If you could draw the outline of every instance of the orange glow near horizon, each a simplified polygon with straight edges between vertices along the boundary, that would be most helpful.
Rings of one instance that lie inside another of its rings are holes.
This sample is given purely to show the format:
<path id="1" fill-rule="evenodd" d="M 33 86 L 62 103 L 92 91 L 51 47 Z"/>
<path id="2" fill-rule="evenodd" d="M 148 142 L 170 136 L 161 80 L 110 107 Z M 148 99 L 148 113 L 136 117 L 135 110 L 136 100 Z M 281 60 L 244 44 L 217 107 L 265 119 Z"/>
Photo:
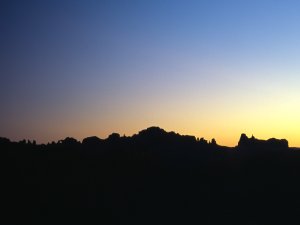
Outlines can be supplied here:
<path id="1" fill-rule="evenodd" d="M 61 111 L 48 112 L 38 117 L 26 120 L 16 120 L 4 125 L 11 128 L 0 135 L 15 140 L 28 139 L 35 140 L 39 143 L 45 143 L 62 139 L 68 136 L 81 140 L 89 136 L 98 136 L 103 139 L 114 132 L 130 136 L 151 126 L 158 126 L 166 130 L 182 134 L 191 135 L 209 140 L 215 138 L 218 144 L 228 146 L 236 146 L 242 132 L 249 136 L 253 135 L 260 139 L 276 138 L 288 140 L 291 147 L 300 146 L 300 137 L 299 133 L 300 123 L 300 108 L 298 102 L 300 95 L 296 90 L 282 90 L 280 94 L 273 90 L 269 91 L 268 95 L 261 96 L 259 92 L 250 91 L 243 94 L 240 90 L 227 92 L 222 95 L 218 94 L 207 99 L 197 95 L 197 90 L 190 90 L 191 94 L 182 94 L 173 99 L 174 92 L 160 96 L 149 96 L 138 95 L 134 98 L 116 103 L 107 104 L 105 108 L 95 105 L 91 106 L 85 105 L 86 110 L 82 110 L 82 105 L 73 106 L 71 115 Z"/>
<path id="2" fill-rule="evenodd" d="M 218 144 L 228 146 L 236 146 L 242 132 L 249 136 L 253 135 L 257 138 L 262 139 L 267 139 L 273 137 L 281 139 L 287 139 L 289 142 L 289 146 L 294 147 L 300 146 L 300 139 L 297 133 L 300 123 L 300 119 L 295 120 L 298 116 L 300 112 L 295 109 L 291 110 L 288 108 L 280 107 L 272 110 L 273 113 L 263 114 L 263 109 L 251 111 L 245 108 L 238 112 L 237 109 L 228 108 L 227 110 L 219 111 L 202 110 L 194 107 L 194 110 L 188 111 L 186 107 L 181 110 L 173 108 L 169 104 L 168 107 L 160 108 L 155 112 L 146 109 L 142 112 L 128 110 L 124 112 L 117 111 L 97 118 L 97 114 L 92 116 L 75 114 L 67 119 L 63 117 L 59 119 L 37 124 L 29 124 L 23 126 L 23 130 L 19 130 L 20 136 L 14 137 L 12 131 L 10 139 L 19 140 L 24 138 L 37 140 L 39 144 L 62 139 L 68 136 L 81 140 L 86 137 L 91 136 L 98 136 L 105 139 L 111 133 L 116 132 L 122 135 L 130 136 L 137 133 L 141 130 L 153 126 L 158 126 L 168 131 L 172 131 L 184 135 L 192 135 L 200 138 L 203 137 L 208 140 L 215 138 Z M 238 113 L 233 115 L 232 110 Z M 286 118 L 284 115 L 290 115 Z M 120 114 L 124 115 L 121 118 Z"/>

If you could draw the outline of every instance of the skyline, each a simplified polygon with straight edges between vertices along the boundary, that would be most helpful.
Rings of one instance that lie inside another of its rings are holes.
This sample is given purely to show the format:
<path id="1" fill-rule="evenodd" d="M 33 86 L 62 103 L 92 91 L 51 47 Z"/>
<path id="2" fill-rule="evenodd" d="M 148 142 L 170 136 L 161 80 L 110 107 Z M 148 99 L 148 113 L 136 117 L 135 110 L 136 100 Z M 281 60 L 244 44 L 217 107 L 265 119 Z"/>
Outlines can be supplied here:
<path id="1" fill-rule="evenodd" d="M 94 135 L 105 138 L 114 131 L 129 136 L 147 127 L 158 126 L 168 131 L 192 135 L 210 140 L 214 137 L 218 144 L 232 146 L 236 145 L 241 133 L 252 134 L 259 139 L 284 138 L 288 140 L 291 147 L 300 147 L 300 111 L 299 98 L 300 69 L 299 65 L 300 39 L 299 19 L 300 3 L 291 0 L 285 1 L 270 0 L 260 1 L 163 1 L 0 1 L 0 27 L 3 32 L 0 36 L 0 62 L 1 90 L 0 135 L 14 140 L 29 139 L 42 143 L 59 140 L 69 136 L 79 139 Z"/>

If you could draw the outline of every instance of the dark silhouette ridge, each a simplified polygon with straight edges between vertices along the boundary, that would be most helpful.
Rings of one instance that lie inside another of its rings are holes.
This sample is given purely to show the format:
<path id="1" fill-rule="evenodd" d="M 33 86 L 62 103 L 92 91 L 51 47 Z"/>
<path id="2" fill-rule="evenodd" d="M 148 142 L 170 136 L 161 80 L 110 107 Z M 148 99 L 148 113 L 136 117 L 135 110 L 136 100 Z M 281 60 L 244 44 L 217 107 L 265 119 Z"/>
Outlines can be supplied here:
<path id="1" fill-rule="evenodd" d="M 288 146 L 288 141 L 284 139 L 278 140 L 280 139 L 271 138 L 267 140 L 261 140 L 257 139 L 253 136 L 250 138 L 249 138 L 244 134 L 242 134 L 238 143 L 238 147 L 243 148 L 255 148 L 253 149 L 262 148 L 269 148 L 274 150 L 275 149 L 286 149 L 290 146 Z"/>
<path id="2" fill-rule="evenodd" d="M 82 144 L 84 145 L 95 146 L 99 145 L 103 143 L 103 140 L 95 136 L 91 136 L 93 137 L 88 137 L 83 139 Z"/>
<path id="3" fill-rule="evenodd" d="M 0 138 L 1 192 L 2 215 L 0 219 L 0 224 L 149 224 L 207 224 L 211 225 L 228 224 L 232 225 L 237 224 L 300 224 L 300 202 L 300 152 L 295 148 L 288 148 L 288 141 L 279 139 L 259 140 L 242 134 L 237 147 L 227 147 L 218 145 L 215 139 L 209 142 L 204 139 L 166 131 L 158 127 L 150 127 L 130 137 L 121 136 L 115 132 L 107 138 L 89 137 L 80 142 L 73 138 L 68 137 L 63 140 L 46 144 L 37 144 L 33 141 L 12 142 L 6 138 Z"/>

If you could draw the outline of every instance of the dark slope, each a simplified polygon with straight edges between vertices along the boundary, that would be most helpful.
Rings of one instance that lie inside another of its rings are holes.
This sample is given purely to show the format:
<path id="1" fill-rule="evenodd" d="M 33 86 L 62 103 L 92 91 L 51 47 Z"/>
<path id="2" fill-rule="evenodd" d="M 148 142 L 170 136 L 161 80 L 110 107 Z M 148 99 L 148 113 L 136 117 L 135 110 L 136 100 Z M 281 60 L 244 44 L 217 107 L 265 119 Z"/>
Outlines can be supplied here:
<path id="1" fill-rule="evenodd" d="M 89 137 L 80 142 L 72 138 L 67 138 L 59 142 L 45 145 L 37 145 L 33 142 L 22 141 L 15 143 L 4 138 L 0 138 L 1 182 L 1 199 L 2 213 L 0 224 L 197 224 L 300 224 L 300 152 L 290 149 L 286 140 L 271 139 L 264 141 L 242 135 L 237 147 L 233 148 L 218 146 L 214 140 L 210 143 L 203 139 L 197 139 L 192 136 L 184 136 L 171 132 L 167 132 L 157 127 L 151 127 L 131 137 L 122 137 L 114 133 L 104 140 L 94 137 Z"/>

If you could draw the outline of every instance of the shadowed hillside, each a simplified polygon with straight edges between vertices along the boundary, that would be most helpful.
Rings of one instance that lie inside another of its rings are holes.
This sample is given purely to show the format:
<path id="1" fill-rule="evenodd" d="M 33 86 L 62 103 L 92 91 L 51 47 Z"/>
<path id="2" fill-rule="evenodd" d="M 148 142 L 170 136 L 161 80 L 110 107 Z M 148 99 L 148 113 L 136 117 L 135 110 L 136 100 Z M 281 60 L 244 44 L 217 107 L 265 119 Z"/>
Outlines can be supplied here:
<path id="1" fill-rule="evenodd" d="M 38 145 L 33 141 L 12 142 L 5 138 L 0 138 L 1 182 L 2 189 L 1 194 L 2 215 L 0 224 L 152 224 L 250 224 L 300 224 L 300 151 L 288 147 L 288 141 L 276 139 L 260 140 L 242 134 L 237 146 L 233 148 L 218 145 L 215 140 L 209 141 L 166 131 L 157 127 L 151 127 L 131 137 L 127 137 L 114 133 L 106 139 L 95 137 L 87 137 L 81 142 L 69 137 L 56 143 Z"/>

